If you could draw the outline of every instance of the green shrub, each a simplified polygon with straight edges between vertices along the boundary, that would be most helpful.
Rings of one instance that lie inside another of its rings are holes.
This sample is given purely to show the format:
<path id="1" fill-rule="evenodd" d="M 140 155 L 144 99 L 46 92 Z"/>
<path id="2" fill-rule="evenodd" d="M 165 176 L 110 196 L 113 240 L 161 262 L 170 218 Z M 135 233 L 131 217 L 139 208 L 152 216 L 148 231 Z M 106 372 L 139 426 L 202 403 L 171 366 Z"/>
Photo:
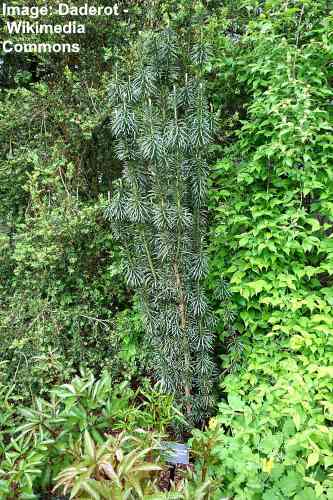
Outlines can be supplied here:
<path id="1" fill-rule="evenodd" d="M 125 333 L 117 322 L 117 314 L 130 300 L 121 279 L 120 260 L 119 253 L 108 233 L 100 224 L 104 204 L 99 202 L 88 205 L 71 205 L 64 209 L 54 209 L 33 220 L 26 222 L 17 238 L 11 257 L 14 267 L 14 294 L 6 298 L 5 306 L 1 312 L 0 340 L 2 346 L 0 359 L 8 361 L 7 377 L 9 381 L 18 369 L 16 389 L 23 393 L 30 389 L 34 394 L 43 394 L 49 386 L 67 379 L 80 366 L 90 367 L 97 373 L 104 367 L 112 368 L 115 375 L 121 371 L 124 362 L 117 357 L 122 348 L 122 343 Z M 136 326 L 137 335 L 140 336 L 139 326 Z"/>
<path id="2" fill-rule="evenodd" d="M 223 307 L 217 303 L 221 344 L 220 352 L 223 375 L 221 386 L 226 402 L 220 403 L 215 429 L 208 430 L 202 439 L 206 439 L 214 432 L 219 442 L 212 447 L 209 472 L 221 478 L 221 494 L 237 499 L 258 500 L 333 498 L 332 409 L 333 322 L 332 307 L 332 265 L 333 189 L 331 164 L 333 156 L 332 131 L 331 45 L 329 39 L 333 25 L 325 2 L 307 3 L 296 1 L 288 5 L 283 2 L 266 2 L 257 13 L 253 1 L 242 4 L 248 13 L 241 19 L 237 42 L 231 42 L 228 29 L 215 42 L 226 49 L 233 59 L 224 58 L 224 50 L 211 62 L 219 67 L 219 89 L 229 93 L 228 79 L 245 100 L 238 107 L 239 115 L 228 126 L 232 143 L 224 147 L 224 159 L 217 163 L 210 190 L 213 224 L 212 230 L 210 288 L 218 288 L 221 278 L 230 285 L 232 295 L 230 308 L 234 316 L 231 329 Z M 227 103 L 222 103 L 223 113 L 229 113 Z"/>
<path id="3" fill-rule="evenodd" d="M 331 500 L 333 496 L 333 429 L 332 366 L 326 366 L 331 359 L 331 351 L 325 353 L 325 345 L 321 344 L 312 355 L 300 354 L 295 353 L 295 359 L 286 351 L 280 350 L 273 344 L 263 342 L 255 346 L 247 355 L 246 368 L 240 372 L 226 376 L 223 386 L 228 401 L 220 404 L 218 416 L 210 421 L 212 429 L 206 432 L 205 439 L 212 440 L 208 474 L 221 480 L 220 493 L 236 499 L 253 500 L 283 500 L 288 497 L 297 500 L 312 500 L 316 498 Z M 202 468 L 200 461 L 197 467 Z M 211 438 L 215 435 L 215 441 Z"/>
<path id="4" fill-rule="evenodd" d="M 85 433 L 89 442 L 93 439 L 99 446 L 103 446 L 107 435 L 117 435 L 121 432 L 132 434 L 139 428 L 142 435 L 147 435 L 147 439 L 153 439 L 157 432 L 161 435 L 167 432 L 175 423 L 184 421 L 174 404 L 172 397 L 161 394 L 157 389 L 145 389 L 133 391 L 126 380 L 120 384 L 113 384 L 109 375 L 105 371 L 100 379 L 96 379 L 91 372 L 83 372 L 81 377 L 76 376 L 70 383 L 56 386 L 48 392 L 45 399 L 35 398 L 29 407 L 17 407 L 17 400 L 2 384 L 0 388 L 1 402 L 0 439 L 0 491 L 3 498 L 38 498 L 38 493 L 50 488 L 55 477 L 65 468 L 77 461 L 81 456 L 81 441 Z"/>
<path id="5" fill-rule="evenodd" d="M 116 71 L 109 87 L 112 106 L 111 125 L 115 140 L 115 154 L 124 166 L 124 172 L 106 213 L 111 225 L 114 236 L 120 241 L 124 256 L 126 282 L 139 294 L 146 334 L 151 347 L 155 375 L 166 392 L 174 394 L 193 421 L 200 421 L 210 412 L 213 404 L 213 387 L 215 367 L 212 355 L 214 340 L 212 333 L 214 322 L 203 285 L 203 278 L 207 275 L 205 209 L 207 201 L 208 147 L 212 141 L 214 120 L 208 106 L 204 82 L 201 77 L 202 69 L 209 53 L 208 45 L 199 41 L 186 46 L 177 33 L 169 28 L 158 33 L 146 34 L 138 43 L 137 61 L 132 75 L 122 79 Z"/>

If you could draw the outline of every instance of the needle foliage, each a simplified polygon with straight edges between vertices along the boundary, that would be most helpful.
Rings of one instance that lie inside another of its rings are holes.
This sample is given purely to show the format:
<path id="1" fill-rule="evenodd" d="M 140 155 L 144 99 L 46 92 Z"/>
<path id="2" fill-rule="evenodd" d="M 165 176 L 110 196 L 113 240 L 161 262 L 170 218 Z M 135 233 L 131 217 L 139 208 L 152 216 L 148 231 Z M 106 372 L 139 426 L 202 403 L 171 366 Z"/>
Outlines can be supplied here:
<path id="1" fill-rule="evenodd" d="M 113 107 L 111 125 L 115 139 L 115 155 L 123 162 L 124 172 L 107 212 L 114 234 L 121 242 L 125 257 L 125 272 L 128 284 L 138 291 L 145 320 L 145 327 L 154 355 L 156 375 L 164 390 L 178 395 L 189 417 L 199 419 L 204 416 L 212 405 L 214 365 L 211 354 L 214 341 L 212 332 L 213 318 L 202 283 L 207 271 L 205 248 L 207 179 L 208 171 L 207 156 L 213 133 L 213 117 L 208 107 L 204 84 L 200 77 L 209 49 L 203 42 L 189 47 L 182 47 L 175 33 L 170 28 L 159 33 L 145 37 L 139 46 L 140 57 L 138 65 L 128 79 L 124 80 L 116 75 L 110 86 L 110 97 Z"/>

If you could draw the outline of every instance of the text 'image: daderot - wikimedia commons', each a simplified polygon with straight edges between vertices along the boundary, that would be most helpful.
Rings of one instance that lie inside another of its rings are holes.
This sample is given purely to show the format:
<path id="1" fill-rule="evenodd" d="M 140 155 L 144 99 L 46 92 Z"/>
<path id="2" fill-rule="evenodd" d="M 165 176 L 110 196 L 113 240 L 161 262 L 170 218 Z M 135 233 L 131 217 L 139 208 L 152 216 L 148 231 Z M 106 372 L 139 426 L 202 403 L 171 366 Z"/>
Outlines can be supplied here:
<path id="1" fill-rule="evenodd" d="M 69 41 L 74 35 L 89 35 L 89 26 L 92 18 L 103 18 L 111 22 L 122 22 L 125 16 L 129 15 L 129 9 L 117 3 L 110 5 L 95 5 L 89 4 L 73 5 L 69 3 L 56 3 L 33 5 L 15 5 L 2 3 L 2 21 L 7 38 L 1 41 L 3 53 L 34 53 L 59 53 L 72 52 L 76 53 L 80 51 L 80 37 L 74 42 Z M 40 34 L 44 37 L 42 41 L 37 40 Z M 54 35 L 58 35 L 58 39 Z"/>

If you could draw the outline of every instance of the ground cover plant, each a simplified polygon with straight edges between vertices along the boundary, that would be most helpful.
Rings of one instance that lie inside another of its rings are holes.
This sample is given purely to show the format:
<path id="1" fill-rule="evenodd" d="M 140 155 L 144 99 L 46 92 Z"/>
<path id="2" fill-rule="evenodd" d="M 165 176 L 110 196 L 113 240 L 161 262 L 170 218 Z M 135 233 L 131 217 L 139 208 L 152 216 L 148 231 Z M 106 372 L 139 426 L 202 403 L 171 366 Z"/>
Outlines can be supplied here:
<path id="1" fill-rule="evenodd" d="M 95 499 L 300 500 L 333 500 L 333 258 L 333 107 L 333 8 L 327 0 L 205 1 L 131 1 L 131 14 L 110 25 L 104 17 L 92 19 L 80 55 L 0 55 L 0 497 L 9 500 L 59 498 Z M 172 466 L 165 452 L 165 441 L 188 444 L 189 464 Z"/>

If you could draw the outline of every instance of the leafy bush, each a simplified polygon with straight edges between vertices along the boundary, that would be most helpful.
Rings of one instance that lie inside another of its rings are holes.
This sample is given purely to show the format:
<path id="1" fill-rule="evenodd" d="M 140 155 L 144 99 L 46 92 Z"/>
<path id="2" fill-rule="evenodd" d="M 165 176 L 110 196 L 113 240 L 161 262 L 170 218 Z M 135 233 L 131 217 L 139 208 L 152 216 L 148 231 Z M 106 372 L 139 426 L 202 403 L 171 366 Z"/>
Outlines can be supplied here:
<path id="1" fill-rule="evenodd" d="M 223 308 L 216 307 L 220 318 L 221 362 L 225 377 L 220 384 L 227 401 L 220 404 L 217 419 L 203 439 L 213 434 L 218 442 L 212 448 L 210 472 L 222 478 L 221 494 L 240 499 L 275 500 L 289 498 L 300 500 L 333 498 L 332 408 L 332 252 L 333 200 L 331 163 L 333 152 L 331 137 L 332 110 L 329 104 L 332 97 L 329 35 L 333 25 L 325 2 L 305 3 L 296 1 L 288 7 L 280 2 L 267 3 L 256 13 L 253 1 L 242 4 L 251 14 L 241 20 L 237 39 L 230 43 L 230 33 L 223 33 L 216 43 L 226 48 L 235 57 L 230 61 L 217 56 L 226 73 L 220 72 L 220 88 L 230 90 L 225 79 L 232 74 L 237 91 L 247 98 L 238 108 L 241 118 L 232 122 L 230 136 L 232 143 L 224 148 L 224 159 L 218 162 L 211 187 L 211 203 L 215 224 L 212 232 L 210 288 L 216 288 L 222 278 L 230 284 L 232 311 L 235 318 L 231 331 Z M 241 124 L 235 133 L 235 123 Z"/>
<path id="2" fill-rule="evenodd" d="M 161 394 L 156 390 L 147 391 L 143 390 L 134 391 L 126 381 L 117 385 L 112 385 L 110 376 L 105 372 L 98 381 L 91 372 L 74 378 L 71 383 L 56 386 L 48 392 L 47 399 L 35 398 L 31 407 L 15 408 L 15 400 L 1 385 L 2 407 L 0 434 L 0 490 L 5 499 L 17 495 L 21 498 L 37 498 L 37 492 L 50 486 L 55 476 L 65 467 L 70 465 L 82 456 L 80 449 L 82 437 L 86 432 L 86 441 L 90 446 L 92 438 L 99 446 L 104 446 L 106 434 L 117 435 L 122 431 L 132 433 L 140 428 L 143 436 L 148 432 L 153 437 L 157 430 L 161 436 L 176 422 L 183 420 L 171 397 Z"/>
<path id="3" fill-rule="evenodd" d="M 92 498 L 112 498 L 116 499 L 143 498 L 149 494 L 158 491 L 152 474 L 164 470 L 159 464 L 160 444 L 154 435 L 141 432 L 136 435 L 127 435 L 123 432 L 117 436 L 111 436 L 100 446 L 96 446 L 86 430 L 84 437 L 84 448 L 81 461 L 60 473 L 57 479 L 56 489 L 61 488 L 66 492 L 71 489 L 71 498 L 81 498 L 80 492 Z"/>
<path id="4" fill-rule="evenodd" d="M 312 357 L 303 355 L 297 360 L 292 358 L 288 352 L 274 352 L 273 345 L 262 342 L 248 354 L 246 369 L 226 377 L 222 386 L 227 396 L 227 402 L 220 403 L 218 416 L 211 420 L 211 428 L 203 437 L 212 440 L 208 474 L 222 479 L 221 494 L 238 499 L 249 499 L 278 500 L 288 498 L 299 500 L 311 500 L 315 498 L 330 500 L 333 496 L 333 485 L 332 468 L 333 464 L 332 395 L 331 388 L 332 366 L 327 367 L 327 355 L 320 355 L 319 351 L 324 350 L 322 344 Z M 198 467 L 202 468 L 202 464 L 198 463 Z"/>
<path id="5" fill-rule="evenodd" d="M 163 453 L 159 436 L 151 433 L 146 433 L 140 429 L 135 434 L 127 435 L 123 432 L 117 436 L 110 436 L 104 444 L 97 447 L 87 432 L 84 436 L 84 448 L 81 460 L 77 463 L 61 472 L 58 477 L 55 489 L 63 488 L 64 492 L 71 491 L 71 498 L 93 498 L 97 500 L 109 499 L 120 500 L 150 499 L 155 500 L 161 499 L 186 500 L 210 500 L 216 489 L 214 483 L 209 479 L 201 483 L 200 478 L 187 470 L 178 482 L 171 482 L 168 492 L 162 492 L 159 483 L 159 474 L 167 468 L 164 462 Z"/>

